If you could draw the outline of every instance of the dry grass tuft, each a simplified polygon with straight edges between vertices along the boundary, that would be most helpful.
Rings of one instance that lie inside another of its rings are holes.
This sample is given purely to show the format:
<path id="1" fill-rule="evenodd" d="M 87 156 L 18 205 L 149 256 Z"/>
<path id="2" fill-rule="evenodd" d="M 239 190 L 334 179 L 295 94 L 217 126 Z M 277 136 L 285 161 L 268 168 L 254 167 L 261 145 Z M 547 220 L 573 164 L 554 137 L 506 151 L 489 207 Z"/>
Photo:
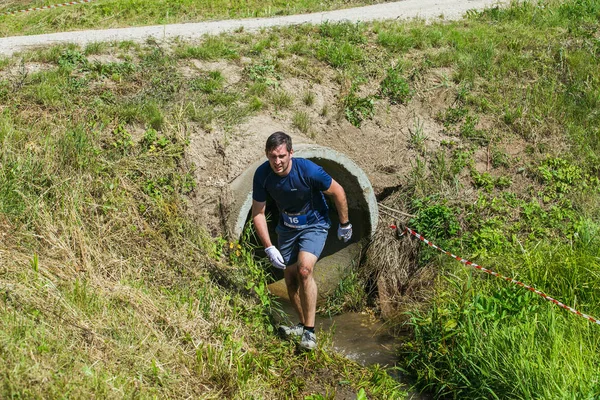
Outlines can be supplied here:
<path id="1" fill-rule="evenodd" d="M 420 242 L 407 235 L 399 236 L 403 232 L 400 228 L 396 231 L 389 228 L 389 223 L 380 221 L 378 228 L 366 252 L 365 261 L 362 266 L 361 274 L 364 279 L 372 283 L 377 294 L 380 311 L 383 318 L 389 321 L 401 322 L 407 319 L 402 315 L 407 311 L 422 307 L 431 296 L 431 288 L 436 274 L 431 267 L 419 267 L 418 258 Z M 397 220 L 396 225 L 401 227 L 408 222 L 408 217 L 403 219 Z M 396 206 L 398 210 L 406 207 Z"/>

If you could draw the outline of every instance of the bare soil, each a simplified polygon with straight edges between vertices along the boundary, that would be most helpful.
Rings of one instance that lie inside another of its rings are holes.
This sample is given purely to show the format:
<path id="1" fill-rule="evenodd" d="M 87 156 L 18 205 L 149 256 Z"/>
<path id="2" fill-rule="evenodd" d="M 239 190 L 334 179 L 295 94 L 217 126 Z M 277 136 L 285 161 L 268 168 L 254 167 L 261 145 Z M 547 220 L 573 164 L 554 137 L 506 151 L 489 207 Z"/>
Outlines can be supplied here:
<path id="1" fill-rule="evenodd" d="M 447 69 L 429 71 L 420 81 L 419 95 L 415 97 L 406 105 L 390 105 L 386 99 L 376 100 L 374 118 L 365 120 L 360 128 L 353 126 L 344 118 L 340 103 L 340 96 L 343 91 L 340 84 L 333 82 L 335 71 L 324 66 L 322 70 L 323 78 L 321 84 L 304 77 L 283 77 L 279 87 L 294 96 L 294 104 L 288 109 L 276 110 L 271 104 L 238 126 L 226 130 L 218 125 L 208 131 L 195 124 L 190 126 L 191 142 L 187 158 L 196 165 L 195 177 L 199 187 L 189 205 L 213 235 L 223 234 L 222 220 L 231 199 L 227 189 L 229 183 L 256 161 L 264 159 L 264 143 L 271 133 L 281 130 L 291 135 L 295 143 L 306 143 L 326 146 L 347 155 L 366 173 L 377 195 L 391 187 L 399 187 L 406 184 L 408 174 L 414 167 L 417 158 L 422 158 L 423 151 L 430 153 L 440 150 L 443 141 L 462 142 L 454 133 L 448 132 L 436 117 L 453 104 L 455 90 L 439 83 L 453 72 Z M 242 67 L 236 62 L 221 61 L 217 63 L 206 63 L 194 62 L 194 69 L 186 68 L 184 73 L 191 75 L 218 69 L 229 83 L 237 83 L 242 73 Z M 293 114 L 299 111 L 307 112 L 311 120 L 309 132 L 303 133 L 292 125 Z M 426 137 L 423 149 L 416 149 L 409 140 L 417 125 L 421 126 Z M 484 148 L 475 154 L 477 169 L 484 173 L 489 167 L 488 156 Z M 523 156 L 524 144 L 511 143 L 505 147 L 512 157 Z M 310 90 L 315 96 L 314 103 L 309 106 L 303 103 L 302 94 Z M 372 85 L 371 93 L 362 93 L 376 95 L 376 85 Z M 467 173 L 464 184 L 470 186 Z"/>

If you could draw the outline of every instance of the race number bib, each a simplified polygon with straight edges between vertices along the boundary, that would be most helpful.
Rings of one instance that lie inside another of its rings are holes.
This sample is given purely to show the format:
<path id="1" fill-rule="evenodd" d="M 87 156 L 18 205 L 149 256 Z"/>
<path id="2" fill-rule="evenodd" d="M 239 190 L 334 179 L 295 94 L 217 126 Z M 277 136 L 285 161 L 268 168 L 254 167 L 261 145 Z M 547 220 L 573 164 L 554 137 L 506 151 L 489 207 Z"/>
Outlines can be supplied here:
<path id="1" fill-rule="evenodd" d="M 288 214 L 284 212 L 282 214 L 284 225 L 291 228 L 302 228 L 306 226 L 307 225 L 307 221 L 308 219 L 306 214 Z"/>

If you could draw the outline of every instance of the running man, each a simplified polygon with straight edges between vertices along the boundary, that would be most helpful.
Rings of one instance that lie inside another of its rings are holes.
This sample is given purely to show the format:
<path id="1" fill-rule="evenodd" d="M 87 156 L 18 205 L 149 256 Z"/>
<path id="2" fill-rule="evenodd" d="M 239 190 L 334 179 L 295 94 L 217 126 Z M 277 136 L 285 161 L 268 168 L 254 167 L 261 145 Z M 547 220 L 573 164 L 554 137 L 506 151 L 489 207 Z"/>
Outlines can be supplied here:
<path id="1" fill-rule="evenodd" d="M 345 190 L 319 166 L 309 160 L 301 158 L 293 158 L 292 138 L 283 132 L 275 132 L 267 139 L 265 152 L 268 160 L 256 169 L 253 181 L 253 192 L 252 215 L 257 234 L 265 248 L 268 258 L 273 266 L 284 270 L 284 278 L 290 300 L 301 321 L 295 326 L 283 326 L 278 329 L 287 337 L 294 336 L 301 337 L 300 346 L 311 351 L 316 347 L 315 322 L 317 287 L 313 275 L 313 269 L 324 247 L 331 223 L 328 214 L 328 207 L 323 194 L 330 196 L 336 207 L 340 223 L 337 233 L 338 239 L 348 242 L 352 235 L 352 226 L 349 220 Z M 273 198 L 280 212 L 280 216 L 276 230 L 278 238 L 277 247 L 273 245 L 269 236 L 265 213 L 267 193 Z"/>

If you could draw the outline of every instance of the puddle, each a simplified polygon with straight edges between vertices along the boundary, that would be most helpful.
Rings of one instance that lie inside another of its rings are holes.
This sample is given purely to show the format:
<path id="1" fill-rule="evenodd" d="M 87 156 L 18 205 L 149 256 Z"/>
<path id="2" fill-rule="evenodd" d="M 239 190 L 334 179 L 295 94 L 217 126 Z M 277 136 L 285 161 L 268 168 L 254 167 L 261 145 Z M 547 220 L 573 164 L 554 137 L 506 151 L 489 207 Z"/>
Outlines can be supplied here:
<path id="1" fill-rule="evenodd" d="M 362 365 L 366 366 L 377 364 L 387 367 L 393 367 L 396 362 L 395 350 L 399 344 L 399 341 L 384 331 L 381 323 L 376 320 L 373 316 L 367 314 L 355 313 L 347 313 L 329 318 L 318 316 L 316 321 L 317 329 L 327 331 L 331 330 L 333 333 L 332 341 L 334 350 L 344 355 L 348 358 Z"/>
<path id="2" fill-rule="evenodd" d="M 347 313 L 330 317 L 316 315 L 316 332 L 332 331 L 332 346 L 335 351 L 364 366 L 369 366 L 377 364 L 387 369 L 389 374 L 400 382 L 408 386 L 410 385 L 407 378 L 393 368 L 397 361 L 396 350 L 400 344 L 400 340 L 389 334 L 380 320 L 366 313 Z M 281 306 L 292 322 L 296 323 L 297 318 L 291 305 L 287 299 L 280 299 Z M 411 392 L 407 398 L 411 400 L 429 400 L 434 397 L 423 394 Z"/>

